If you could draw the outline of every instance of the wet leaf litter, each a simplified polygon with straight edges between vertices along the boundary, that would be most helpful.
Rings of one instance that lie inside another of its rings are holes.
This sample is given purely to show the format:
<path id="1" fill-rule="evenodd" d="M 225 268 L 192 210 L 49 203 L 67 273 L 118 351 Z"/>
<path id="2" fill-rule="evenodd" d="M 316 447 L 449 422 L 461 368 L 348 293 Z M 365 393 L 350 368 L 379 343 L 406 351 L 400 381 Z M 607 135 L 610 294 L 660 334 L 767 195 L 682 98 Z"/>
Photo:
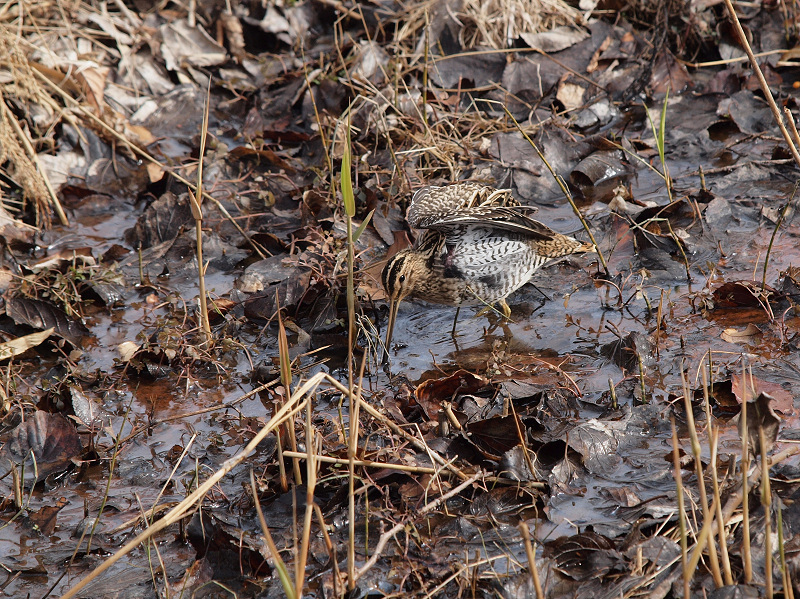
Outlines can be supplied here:
<path id="1" fill-rule="evenodd" d="M 796 166 L 728 15 L 711 7 L 671 5 L 656 12 L 639 3 L 619 14 L 525 0 L 508 7 L 496 2 L 377 4 L 296 2 L 260 6 L 113 4 L 9 4 L 0 10 L 0 172 L 2 423 L 0 442 L 3 596 L 131 597 L 214 596 L 224 587 L 240 597 L 295 596 L 585 596 L 719 594 L 726 588 L 788 597 L 799 576 L 796 521 L 798 371 Z M 399 306 L 390 346 L 383 346 L 389 313 L 380 275 L 386 261 L 419 239 L 404 218 L 414 191 L 466 181 L 504 190 L 555 232 L 597 242 L 598 254 L 571 255 L 538 270 L 531 282 L 509 296 L 510 315 L 464 306 L 453 335 L 455 308 L 409 299 Z M 794 22 L 784 28 L 782 12 L 745 4 L 737 7 L 772 94 L 795 118 Z M 198 296 L 198 229 L 200 236 L 210 339 L 202 331 Z M 202 225 L 191 206 L 202 152 Z M 576 207 L 570 204 L 548 165 L 562 178 Z M 209 129 L 201 130 L 209 86 Z"/>

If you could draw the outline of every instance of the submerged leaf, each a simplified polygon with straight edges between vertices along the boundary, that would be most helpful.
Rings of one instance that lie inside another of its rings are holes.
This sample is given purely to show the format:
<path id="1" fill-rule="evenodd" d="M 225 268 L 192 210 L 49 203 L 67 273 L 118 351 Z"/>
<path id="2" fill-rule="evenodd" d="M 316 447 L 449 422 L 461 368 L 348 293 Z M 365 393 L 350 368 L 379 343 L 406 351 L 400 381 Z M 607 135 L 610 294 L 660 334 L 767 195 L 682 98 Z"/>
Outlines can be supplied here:
<path id="1" fill-rule="evenodd" d="M 416 398 L 429 420 L 436 420 L 438 412 L 442 409 L 442 401 L 452 401 L 459 395 L 474 394 L 490 385 L 490 381 L 485 378 L 464 370 L 459 370 L 444 378 L 426 380 L 417 387 L 415 391 Z"/>
<path id="2" fill-rule="evenodd" d="M 601 578 L 613 571 L 626 569 L 623 558 L 615 548 L 613 542 L 605 536 L 589 531 L 567 537 L 561 537 L 545 544 L 544 555 L 553 559 L 555 568 L 564 575 L 574 580 L 583 581 L 595 578 Z"/>
<path id="3" fill-rule="evenodd" d="M 18 425 L 12 432 L 8 442 L 0 453 L 0 464 L 8 469 L 14 465 L 25 468 L 25 480 L 42 480 L 50 474 L 64 469 L 70 464 L 72 459 L 80 455 L 82 451 L 82 446 L 75 426 L 61 414 L 53 414 L 40 410 Z"/>
<path id="4" fill-rule="evenodd" d="M 712 293 L 715 308 L 764 307 L 769 302 L 773 302 L 781 299 L 781 294 L 773 288 L 756 281 L 739 280 L 727 282 L 714 289 Z"/>
<path id="5" fill-rule="evenodd" d="M 744 330 L 740 331 L 734 328 L 725 329 L 720 335 L 722 339 L 730 343 L 756 345 L 760 343 L 762 335 L 761 331 L 758 327 L 751 323 L 750 322 Z"/>

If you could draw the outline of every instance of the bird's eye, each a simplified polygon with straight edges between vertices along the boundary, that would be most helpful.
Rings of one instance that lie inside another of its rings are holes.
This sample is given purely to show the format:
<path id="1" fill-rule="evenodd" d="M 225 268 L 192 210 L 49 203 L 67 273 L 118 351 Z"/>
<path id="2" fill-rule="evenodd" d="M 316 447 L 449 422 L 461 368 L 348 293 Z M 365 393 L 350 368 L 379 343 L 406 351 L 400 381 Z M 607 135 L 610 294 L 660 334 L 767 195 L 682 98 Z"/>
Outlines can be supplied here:
<path id="1" fill-rule="evenodd" d="M 406 279 L 406 275 L 401 275 L 399 278 L 399 283 L 404 283 Z"/>

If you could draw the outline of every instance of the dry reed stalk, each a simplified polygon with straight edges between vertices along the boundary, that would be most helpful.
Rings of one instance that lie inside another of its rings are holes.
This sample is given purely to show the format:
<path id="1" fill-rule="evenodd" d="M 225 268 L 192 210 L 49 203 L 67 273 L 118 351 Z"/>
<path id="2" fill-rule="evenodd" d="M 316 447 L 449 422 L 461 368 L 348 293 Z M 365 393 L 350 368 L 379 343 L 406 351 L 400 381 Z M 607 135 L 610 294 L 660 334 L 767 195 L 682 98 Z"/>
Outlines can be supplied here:
<path id="1" fill-rule="evenodd" d="M 370 468 L 393 470 L 404 472 L 423 474 L 433 474 L 438 471 L 434 468 L 419 466 L 409 466 L 402 464 L 396 464 L 385 462 L 380 462 L 362 459 L 360 460 L 354 460 L 354 465 L 359 467 Z M 348 458 L 338 458 L 322 455 L 316 455 L 315 459 L 319 462 L 340 465 L 346 465 L 350 462 Z M 284 451 L 284 456 L 291 458 L 306 458 L 307 454 L 303 452 Z"/>
<path id="2" fill-rule="evenodd" d="M 200 136 L 200 147 L 197 170 L 196 194 L 190 190 L 188 192 L 192 216 L 195 221 L 196 256 L 198 267 L 199 316 L 203 338 L 202 347 L 210 347 L 212 340 L 212 336 L 208 311 L 207 297 L 205 283 L 205 274 L 207 266 L 204 262 L 202 233 L 203 223 L 203 214 L 201 204 L 203 197 L 203 171 L 206 141 L 206 137 L 208 133 L 208 120 L 210 100 L 210 81 L 206 92 Z"/>
<path id="3" fill-rule="evenodd" d="M 250 475 L 251 491 L 253 495 L 253 500 L 264 539 L 272 555 L 279 578 L 285 593 L 287 594 L 288 599 L 300 599 L 300 596 L 294 594 L 289 572 L 272 537 L 262 511 L 255 479 L 252 469 Z"/>
<path id="4" fill-rule="evenodd" d="M 718 539 L 722 569 L 725 585 L 730 585 L 734 584 L 727 545 L 727 531 L 722 518 L 722 505 L 717 471 L 718 441 L 719 429 L 713 425 L 710 403 L 710 397 L 708 379 L 708 374 L 702 362 L 700 368 L 702 380 L 705 407 L 708 430 L 708 439 L 710 450 L 710 459 L 709 468 L 712 480 L 712 495 L 716 508 L 714 516 L 716 518 Z"/>
<path id="5" fill-rule="evenodd" d="M 777 518 L 778 540 L 778 544 L 780 559 L 780 566 L 781 570 L 783 591 L 786 599 L 794 599 L 793 579 L 790 573 L 790 567 L 786 560 L 785 544 L 783 532 L 783 519 L 782 517 L 784 506 L 779 497 L 778 500 Z"/>
<path id="6" fill-rule="evenodd" d="M 333 570 L 333 580 L 334 596 L 339 597 L 341 592 L 339 587 L 340 581 L 340 575 L 337 556 L 335 547 L 328 533 L 328 526 L 325 521 L 320 507 L 314 502 L 314 509 L 325 544 L 327 550 L 330 558 Z"/>
<path id="7" fill-rule="evenodd" d="M 676 484 L 681 554 L 684 588 L 684 599 L 691 599 L 690 589 L 691 573 L 688 563 L 688 546 L 686 517 L 684 505 L 683 489 L 679 449 L 679 442 L 676 429 L 674 416 L 671 416 L 671 421 L 673 452 L 673 459 L 674 477 Z"/>
<path id="8" fill-rule="evenodd" d="M 742 375 L 743 397 L 739 423 L 741 438 L 741 460 L 742 494 L 741 499 L 743 523 L 742 555 L 744 570 L 744 581 L 746 585 L 752 582 L 752 568 L 750 538 L 749 503 L 749 482 L 748 478 L 749 464 L 749 452 L 747 426 L 747 383 L 746 372 L 743 365 Z"/>
<path id="9" fill-rule="evenodd" d="M 302 597 L 305 577 L 305 569 L 307 561 L 313 512 L 315 504 L 314 495 L 317 482 L 318 461 L 317 456 L 319 449 L 320 441 L 315 435 L 315 431 L 312 425 L 312 402 L 308 401 L 306 405 L 306 436 L 305 440 L 307 449 L 306 458 L 306 504 L 300 549 L 298 553 L 298 561 L 295 576 L 296 581 L 295 590 L 297 597 Z"/>
<path id="10" fill-rule="evenodd" d="M 772 599 L 774 591 L 773 588 L 773 572 L 771 513 L 772 501 L 769 471 L 769 459 L 767 456 L 767 445 L 763 426 L 758 426 L 759 449 L 762 472 L 761 481 L 761 504 L 764 510 L 764 539 L 765 561 L 765 591 L 767 599 Z"/>
<path id="11" fill-rule="evenodd" d="M 276 300 L 278 323 L 278 338 L 279 352 L 280 374 L 281 382 L 284 389 L 283 397 L 286 398 L 290 396 L 291 392 L 292 376 L 291 361 L 289 350 L 288 340 L 283 322 L 278 294 L 276 293 Z M 289 441 L 290 451 L 297 452 L 297 445 L 295 428 L 293 422 L 286 422 L 286 435 Z M 295 484 L 299 485 L 302 484 L 302 476 L 298 459 L 293 459 L 292 462 Z M 283 450 L 279 441 L 278 447 L 279 453 L 279 465 L 283 464 Z M 281 467 L 282 476 L 281 480 L 282 484 L 286 481 L 285 472 Z M 279 434 L 278 439 L 280 442 L 280 436 Z"/>
<path id="12" fill-rule="evenodd" d="M 681 378 L 684 397 L 684 405 L 690 437 L 698 488 L 700 496 L 700 501 L 704 522 L 709 523 L 714 519 L 709 508 L 702 463 L 701 448 L 696 428 L 691 401 L 688 381 L 683 366 L 681 372 Z M 724 586 L 713 536 L 708 535 L 707 546 L 711 571 L 716 587 L 719 588 Z"/>
<path id="13" fill-rule="evenodd" d="M 522 535 L 524 545 L 529 566 L 529 570 L 536 594 L 537 599 L 543 599 L 544 595 L 536 566 L 535 555 L 535 550 L 531 543 L 529 530 L 527 525 L 524 521 L 519 523 L 518 527 Z"/>

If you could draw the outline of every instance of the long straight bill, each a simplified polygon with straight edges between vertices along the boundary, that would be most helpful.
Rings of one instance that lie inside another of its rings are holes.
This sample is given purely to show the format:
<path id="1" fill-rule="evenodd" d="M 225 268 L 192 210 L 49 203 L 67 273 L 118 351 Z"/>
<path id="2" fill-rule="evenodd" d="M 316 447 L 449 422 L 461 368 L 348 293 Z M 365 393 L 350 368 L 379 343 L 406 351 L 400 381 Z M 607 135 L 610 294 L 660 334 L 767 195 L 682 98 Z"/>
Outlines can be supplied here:
<path id="1" fill-rule="evenodd" d="M 386 337 L 385 346 L 387 352 L 389 351 L 390 345 L 392 339 L 393 331 L 400 301 L 398 300 L 390 300 L 389 305 L 390 309 L 389 320 L 388 320 Z"/>

